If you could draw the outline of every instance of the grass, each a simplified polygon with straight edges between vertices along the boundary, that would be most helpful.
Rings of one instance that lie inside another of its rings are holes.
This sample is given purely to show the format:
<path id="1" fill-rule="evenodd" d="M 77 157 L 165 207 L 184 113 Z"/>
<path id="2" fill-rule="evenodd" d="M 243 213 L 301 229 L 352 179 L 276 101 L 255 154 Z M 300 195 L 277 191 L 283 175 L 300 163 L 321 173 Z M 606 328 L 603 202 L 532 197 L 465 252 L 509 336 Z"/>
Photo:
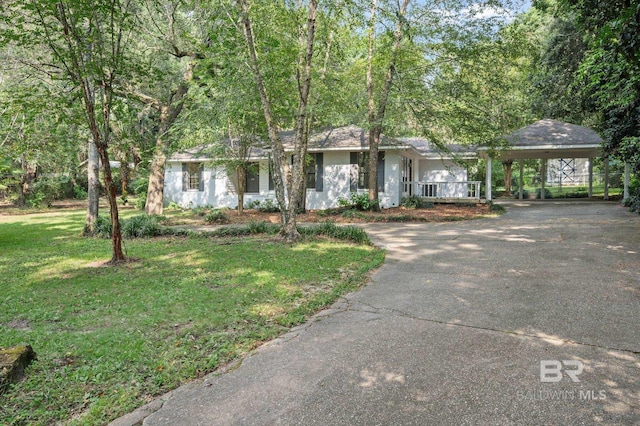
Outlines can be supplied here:
<path id="1" fill-rule="evenodd" d="M 279 243 L 265 235 L 221 238 L 171 237 L 125 240 L 127 256 L 138 260 L 118 267 L 102 267 L 110 255 L 110 240 L 80 238 L 85 211 L 75 210 L 22 215 L 0 216 L 0 274 L 3 283 L 0 292 L 0 347 L 31 343 L 39 358 L 27 370 L 27 379 L 12 386 L 0 398 L 0 423 L 14 425 L 101 425 L 188 381 L 215 370 L 282 333 L 345 293 L 363 284 L 369 271 L 383 263 L 384 252 L 374 247 L 330 240 L 325 237 L 306 236 L 302 243 L 291 245 Z"/>

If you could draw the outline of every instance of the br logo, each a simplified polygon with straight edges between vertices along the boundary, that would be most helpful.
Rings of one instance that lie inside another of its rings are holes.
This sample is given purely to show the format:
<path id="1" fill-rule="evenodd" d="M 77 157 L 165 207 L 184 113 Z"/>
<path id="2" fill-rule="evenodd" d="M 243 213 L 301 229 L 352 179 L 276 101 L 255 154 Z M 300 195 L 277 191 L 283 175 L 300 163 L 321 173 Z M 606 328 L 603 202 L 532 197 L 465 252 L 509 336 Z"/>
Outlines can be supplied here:
<path id="1" fill-rule="evenodd" d="M 572 382 L 580 382 L 578 376 L 584 371 L 584 365 L 581 361 L 575 360 L 540 360 L 540 382 L 560 382 L 563 378 L 563 370 Z"/>

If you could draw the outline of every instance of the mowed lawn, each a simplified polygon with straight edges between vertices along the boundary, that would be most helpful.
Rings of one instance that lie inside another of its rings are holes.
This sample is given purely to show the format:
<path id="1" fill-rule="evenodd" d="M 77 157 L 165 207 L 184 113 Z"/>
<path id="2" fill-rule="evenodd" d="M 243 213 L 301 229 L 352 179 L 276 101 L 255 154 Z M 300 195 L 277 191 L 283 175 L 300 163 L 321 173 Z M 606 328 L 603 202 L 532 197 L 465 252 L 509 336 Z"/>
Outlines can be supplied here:
<path id="1" fill-rule="evenodd" d="M 267 236 L 238 238 L 171 237 L 125 240 L 126 253 L 137 261 L 116 267 L 105 267 L 103 262 L 110 258 L 110 240 L 80 237 L 85 213 L 81 209 L 22 215 L 0 215 L 0 348 L 30 343 L 39 357 L 27 370 L 27 378 L 0 395 L 0 424 L 105 424 L 183 383 L 213 371 L 282 333 L 343 294 L 363 284 L 370 270 L 380 265 L 384 257 L 383 251 L 370 246 L 313 238 L 294 245 L 280 243 Z"/>

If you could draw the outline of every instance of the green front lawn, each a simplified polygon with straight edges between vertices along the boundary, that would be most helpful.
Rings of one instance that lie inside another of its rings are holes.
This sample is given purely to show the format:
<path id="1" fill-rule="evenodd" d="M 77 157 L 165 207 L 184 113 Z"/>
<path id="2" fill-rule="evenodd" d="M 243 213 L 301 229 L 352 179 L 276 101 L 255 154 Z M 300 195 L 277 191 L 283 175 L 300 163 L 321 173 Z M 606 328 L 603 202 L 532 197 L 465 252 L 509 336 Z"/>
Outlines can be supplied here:
<path id="1" fill-rule="evenodd" d="M 166 237 L 151 239 L 124 240 L 127 254 L 136 261 L 117 267 L 102 266 L 110 257 L 110 240 L 80 238 L 85 212 L 80 210 L 22 215 L 0 216 L 0 347 L 30 343 L 39 357 L 27 370 L 27 379 L 9 388 L 0 398 L 0 424 L 103 424 L 188 381 L 215 370 L 300 322 L 344 293 L 364 284 L 368 271 L 382 264 L 384 252 L 373 247 L 319 239 L 308 239 L 296 245 L 285 245 L 264 236 L 241 238 Z"/>

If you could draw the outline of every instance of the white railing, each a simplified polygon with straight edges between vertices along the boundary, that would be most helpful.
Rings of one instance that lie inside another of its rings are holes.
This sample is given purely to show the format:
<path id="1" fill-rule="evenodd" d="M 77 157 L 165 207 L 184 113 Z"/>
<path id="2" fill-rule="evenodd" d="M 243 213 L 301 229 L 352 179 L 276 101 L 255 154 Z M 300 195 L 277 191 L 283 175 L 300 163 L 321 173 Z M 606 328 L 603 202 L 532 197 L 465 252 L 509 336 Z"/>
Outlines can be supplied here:
<path id="1" fill-rule="evenodd" d="M 449 198 L 456 199 L 480 199 L 480 181 L 466 181 L 464 182 L 404 182 L 403 196 L 414 195 L 426 198 L 434 198 L 445 199 Z"/>

